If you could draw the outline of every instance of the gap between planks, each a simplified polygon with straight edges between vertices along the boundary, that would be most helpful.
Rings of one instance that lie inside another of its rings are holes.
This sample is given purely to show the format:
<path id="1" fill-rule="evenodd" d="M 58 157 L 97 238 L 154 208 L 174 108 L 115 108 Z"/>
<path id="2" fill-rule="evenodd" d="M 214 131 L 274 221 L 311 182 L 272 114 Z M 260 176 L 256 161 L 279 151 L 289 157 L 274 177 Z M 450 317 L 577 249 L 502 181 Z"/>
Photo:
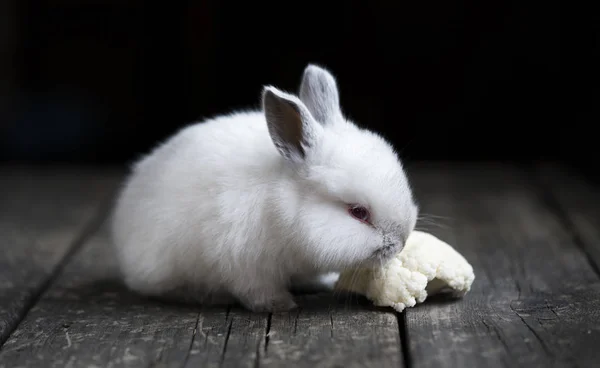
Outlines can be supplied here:
<path id="1" fill-rule="evenodd" d="M 79 234 L 67 249 L 63 257 L 54 267 L 47 278 L 31 294 L 24 303 L 24 307 L 20 312 L 17 319 L 8 326 L 8 331 L 4 336 L 0 336 L 0 350 L 27 315 L 31 309 L 37 304 L 43 294 L 55 281 L 62 272 L 65 267 L 73 257 L 91 237 L 95 234 L 106 219 L 112 206 L 114 197 L 116 192 L 114 190 L 105 196 L 95 214 L 89 222 L 84 226 Z"/>
<path id="2" fill-rule="evenodd" d="M 398 321 L 399 331 L 399 335 L 401 346 L 402 356 L 405 368 L 413 368 L 412 361 L 409 339 L 409 332 L 406 314 L 406 310 L 401 313 L 395 312 Z"/>

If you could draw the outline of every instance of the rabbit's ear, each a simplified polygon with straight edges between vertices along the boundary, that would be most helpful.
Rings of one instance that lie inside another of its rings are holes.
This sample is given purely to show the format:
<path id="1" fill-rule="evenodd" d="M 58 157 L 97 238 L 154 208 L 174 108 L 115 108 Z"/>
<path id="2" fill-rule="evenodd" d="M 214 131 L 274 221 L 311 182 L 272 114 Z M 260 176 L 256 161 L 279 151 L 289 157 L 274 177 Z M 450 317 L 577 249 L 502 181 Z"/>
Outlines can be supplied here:
<path id="1" fill-rule="evenodd" d="M 307 151 L 315 144 L 317 136 L 321 127 L 317 124 L 304 104 L 296 97 L 292 95 L 281 91 L 272 86 L 268 86 L 263 89 L 262 98 L 262 102 L 269 133 L 273 142 L 281 155 L 295 163 L 300 163 L 304 161 Z"/>
<path id="2" fill-rule="evenodd" d="M 341 113 L 337 83 L 334 76 L 327 70 L 314 64 L 310 64 L 305 68 L 299 91 L 300 100 L 305 104 L 312 115 L 318 122 L 324 125 L 333 123 L 341 117 Z"/>

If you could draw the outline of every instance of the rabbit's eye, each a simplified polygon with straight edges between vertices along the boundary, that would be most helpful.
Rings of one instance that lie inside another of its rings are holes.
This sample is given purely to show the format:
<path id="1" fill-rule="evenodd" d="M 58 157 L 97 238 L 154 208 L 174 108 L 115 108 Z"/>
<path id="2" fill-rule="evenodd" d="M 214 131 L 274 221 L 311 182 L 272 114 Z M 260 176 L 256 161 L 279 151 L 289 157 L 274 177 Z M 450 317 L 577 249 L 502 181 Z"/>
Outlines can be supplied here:
<path id="1" fill-rule="evenodd" d="M 370 219 L 370 215 L 369 210 L 362 206 L 350 206 L 349 209 L 349 213 L 355 218 L 359 220 L 364 222 L 369 223 Z"/>

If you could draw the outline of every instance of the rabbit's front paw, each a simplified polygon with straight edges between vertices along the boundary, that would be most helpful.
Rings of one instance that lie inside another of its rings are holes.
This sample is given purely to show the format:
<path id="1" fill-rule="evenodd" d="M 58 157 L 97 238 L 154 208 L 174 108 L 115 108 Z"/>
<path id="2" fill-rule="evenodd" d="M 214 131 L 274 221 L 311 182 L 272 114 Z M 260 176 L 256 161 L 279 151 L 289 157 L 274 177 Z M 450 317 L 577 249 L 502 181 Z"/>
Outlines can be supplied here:
<path id="1" fill-rule="evenodd" d="M 254 312 L 286 312 L 297 308 L 297 305 L 291 293 L 290 294 L 287 290 L 276 293 L 256 293 L 240 298 L 240 300 L 246 308 Z"/>

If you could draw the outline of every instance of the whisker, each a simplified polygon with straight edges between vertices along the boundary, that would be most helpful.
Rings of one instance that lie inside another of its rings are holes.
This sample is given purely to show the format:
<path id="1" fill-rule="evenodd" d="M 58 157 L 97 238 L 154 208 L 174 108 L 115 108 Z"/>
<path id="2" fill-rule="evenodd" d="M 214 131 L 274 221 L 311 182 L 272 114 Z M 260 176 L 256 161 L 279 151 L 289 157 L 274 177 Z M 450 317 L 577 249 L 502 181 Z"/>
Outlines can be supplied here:
<path id="1" fill-rule="evenodd" d="M 425 215 L 425 214 L 418 217 L 417 223 L 415 227 L 416 230 L 424 231 L 428 231 L 429 229 L 436 228 L 448 229 L 450 226 L 439 219 L 447 219 L 449 218 L 440 217 L 436 218 L 432 215 Z"/>
<path id="2" fill-rule="evenodd" d="M 361 263 L 359 263 L 356 268 L 353 269 L 349 284 L 349 289 L 347 293 L 346 297 L 344 301 L 344 308 L 349 309 L 352 302 L 352 299 L 354 292 L 352 291 L 354 288 L 359 268 Z"/>
<path id="3" fill-rule="evenodd" d="M 418 224 L 415 226 L 415 230 L 420 231 L 429 231 L 429 230 L 438 228 L 441 229 L 447 229 L 451 228 L 447 225 L 439 224 Z"/>
<path id="4" fill-rule="evenodd" d="M 418 218 L 426 218 L 443 219 L 449 219 L 452 217 L 439 215 L 424 213 L 420 213 L 418 216 Z"/>
<path id="5" fill-rule="evenodd" d="M 350 289 L 355 289 L 356 284 L 359 278 L 359 273 L 364 263 L 364 260 L 361 260 L 356 267 L 355 267 L 350 280 Z M 352 291 L 349 296 L 350 297 L 346 299 L 346 307 L 349 308 L 353 297 L 357 297 L 356 302 L 358 305 L 358 296 L 356 292 Z"/>

